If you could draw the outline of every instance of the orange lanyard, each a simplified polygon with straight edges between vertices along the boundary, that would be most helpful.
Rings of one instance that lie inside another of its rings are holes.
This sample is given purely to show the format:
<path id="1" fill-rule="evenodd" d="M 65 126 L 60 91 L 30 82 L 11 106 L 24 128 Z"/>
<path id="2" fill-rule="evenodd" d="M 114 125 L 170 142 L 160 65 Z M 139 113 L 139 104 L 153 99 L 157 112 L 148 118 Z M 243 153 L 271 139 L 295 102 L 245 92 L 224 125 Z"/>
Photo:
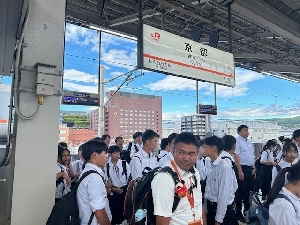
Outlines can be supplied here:
<path id="1" fill-rule="evenodd" d="M 189 191 L 187 191 L 187 197 L 191 207 L 193 218 L 194 216 L 194 221 L 195 219 L 194 203 L 194 198 L 193 191 L 192 191 L 191 195 Z M 174 161 L 172 160 L 171 159 L 171 163 L 180 180 L 183 180 Z M 185 183 L 183 183 L 183 187 L 187 188 L 185 189 L 188 190 Z"/>

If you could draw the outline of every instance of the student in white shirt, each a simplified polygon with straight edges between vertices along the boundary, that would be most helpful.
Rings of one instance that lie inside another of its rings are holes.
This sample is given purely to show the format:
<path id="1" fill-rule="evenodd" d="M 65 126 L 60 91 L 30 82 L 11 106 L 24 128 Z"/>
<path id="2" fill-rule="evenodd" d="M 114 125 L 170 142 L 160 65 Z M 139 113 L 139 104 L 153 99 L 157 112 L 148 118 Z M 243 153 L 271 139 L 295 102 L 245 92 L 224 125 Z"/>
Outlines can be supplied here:
<path id="1" fill-rule="evenodd" d="M 113 194 L 108 196 L 110 208 L 112 213 L 112 218 L 111 225 L 117 224 L 121 224 L 124 220 L 123 212 L 124 210 L 124 204 L 123 204 L 125 197 L 127 189 L 128 179 L 130 175 L 130 170 L 129 166 L 125 160 L 123 162 L 120 158 L 120 154 L 121 150 L 117 145 L 113 145 L 109 147 L 108 152 L 110 156 L 106 165 L 105 170 L 106 176 L 110 181 L 112 185 L 111 190 Z"/>
<path id="2" fill-rule="evenodd" d="M 134 154 L 141 150 L 142 150 L 143 145 L 142 140 L 142 132 L 135 132 L 132 137 L 133 137 L 133 141 L 128 143 L 129 144 L 124 145 L 123 149 L 120 150 L 127 151 L 128 151 L 130 156 L 130 158 L 132 158 Z"/>
<path id="3" fill-rule="evenodd" d="M 174 142 L 177 135 L 177 133 L 172 133 L 168 136 L 167 140 L 168 144 L 166 148 L 168 151 L 168 153 L 163 156 L 159 161 L 159 166 L 161 167 L 168 163 L 169 162 L 173 159 L 174 147 Z"/>
<path id="4" fill-rule="evenodd" d="M 273 155 L 273 151 L 276 145 L 276 143 L 272 140 L 268 140 L 263 148 L 261 155 L 260 163 L 262 164 L 262 179 L 260 187 L 262 192 L 262 200 L 266 200 L 266 198 L 269 193 L 271 188 L 272 174 L 272 170 L 275 163 Z"/>
<path id="5" fill-rule="evenodd" d="M 279 171 L 284 168 L 289 167 L 298 162 L 298 158 L 297 160 L 298 155 L 298 151 L 297 147 L 294 143 L 291 142 L 285 143 L 282 148 L 282 158 L 277 165 L 273 167 L 272 172 L 272 179 L 271 186 L 273 186 L 274 181 Z"/>
<path id="6" fill-rule="evenodd" d="M 237 166 L 236 166 L 234 158 L 234 152 L 236 148 L 236 139 L 234 136 L 230 135 L 224 135 L 222 138 L 224 142 L 224 151 L 221 152 L 220 157 L 226 161 L 232 166 L 234 173 L 233 175 L 236 175 L 232 178 L 235 179 L 237 183 L 237 179 L 239 178 Z"/>
<path id="7" fill-rule="evenodd" d="M 206 169 L 206 163 L 204 149 L 204 142 L 201 140 L 199 140 L 199 148 L 198 155 L 195 166 L 198 171 L 200 175 L 200 180 L 202 196 L 204 196 L 206 183 L 207 172 Z"/>
<path id="8" fill-rule="evenodd" d="M 103 136 L 102 134 L 101 140 L 105 143 L 106 143 L 109 148 L 110 144 L 111 139 L 110 135 L 106 134 L 104 134 Z"/>
<path id="9" fill-rule="evenodd" d="M 178 171 L 179 177 L 183 182 L 175 183 L 170 174 L 166 173 L 158 173 L 154 178 L 151 184 L 154 208 L 154 214 L 156 217 L 156 225 L 186 225 L 195 222 L 194 224 L 197 225 L 202 221 L 202 199 L 199 173 L 194 167 L 197 157 L 199 145 L 198 141 L 194 135 L 190 133 L 183 132 L 183 133 L 177 135 L 174 143 L 175 147 L 174 156 L 174 160 L 169 162 L 164 166 L 172 168 L 175 172 Z M 183 194 L 174 212 L 172 208 L 174 200 L 174 194 L 178 191 L 185 187 L 188 191 Z M 191 195 L 189 199 L 187 192 Z M 195 216 L 192 215 L 194 211 Z"/>
<path id="10" fill-rule="evenodd" d="M 276 178 L 265 205 L 269 205 L 269 220 L 268 225 L 300 225 L 300 172 L 299 174 L 300 168 L 300 162 L 299 162 L 290 167 L 287 167 L 281 170 L 278 174 Z M 287 177 L 288 183 L 284 183 Z M 279 196 L 283 194 L 285 196 Z"/>
<path id="11" fill-rule="evenodd" d="M 292 136 L 292 140 L 296 145 L 298 149 L 298 152 L 300 152 L 300 129 L 296 129 L 298 130 L 294 130 Z M 300 160 L 300 153 L 298 156 L 298 160 Z"/>
<path id="12" fill-rule="evenodd" d="M 161 159 L 169 153 L 168 142 L 167 138 L 163 138 L 162 140 L 161 138 L 160 147 L 159 155 L 157 157 L 158 163 L 159 161 L 159 166 L 162 167 L 163 165 L 162 166 L 160 162 L 161 160 Z"/>
<path id="13" fill-rule="evenodd" d="M 69 177 L 66 167 L 64 166 L 62 161 L 63 155 L 65 155 L 71 153 L 66 148 L 60 145 L 58 145 L 58 156 L 57 161 L 56 180 L 56 185 L 55 202 L 59 201 L 62 197 L 70 191 L 71 183 L 71 177 Z"/>
<path id="14" fill-rule="evenodd" d="M 82 156 L 82 151 L 81 147 L 79 147 L 78 152 L 79 160 L 78 160 L 72 164 L 72 166 L 75 176 L 78 177 L 80 176 L 83 169 L 84 161 L 83 157 Z"/>
<path id="15" fill-rule="evenodd" d="M 82 145 L 82 155 L 86 162 L 84 170 L 83 169 L 82 174 L 87 171 L 94 170 L 100 174 L 93 173 L 83 179 L 78 188 L 77 193 L 77 203 L 79 211 L 80 224 L 88 224 L 93 212 L 94 214 L 91 225 L 95 225 L 99 224 L 104 225 L 110 225 L 111 215 L 105 186 L 101 176 L 100 175 L 101 171 L 100 167 L 104 167 L 106 163 L 106 153 L 108 149 L 107 145 L 103 142 L 102 142 L 92 140 L 87 142 Z"/>
<path id="16" fill-rule="evenodd" d="M 156 156 L 151 151 L 155 150 L 158 144 L 158 140 L 159 136 L 157 133 L 152 130 L 145 130 L 145 131 L 142 136 L 143 145 L 143 149 L 135 154 L 132 158 L 130 165 L 131 170 L 132 178 L 133 179 L 141 178 L 143 174 L 144 170 L 147 170 L 144 172 L 148 172 L 153 169 L 159 166 Z"/>
<path id="17" fill-rule="evenodd" d="M 224 147 L 224 140 L 216 136 L 207 137 L 204 141 L 205 149 L 205 154 L 210 157 L 212 163 L 211 167 L 210 172 L 207 176 L 205 193 L 204 198 L 204 208 L 207 213 L 207 225 L 237 225 L 238 223 L 233 205 L 233 202 L 235 197 L 235 193 L 237 189 L 237 183 L 234 172 L 231 165 L 227 162 L 221 158 L 220 154 Z"/>

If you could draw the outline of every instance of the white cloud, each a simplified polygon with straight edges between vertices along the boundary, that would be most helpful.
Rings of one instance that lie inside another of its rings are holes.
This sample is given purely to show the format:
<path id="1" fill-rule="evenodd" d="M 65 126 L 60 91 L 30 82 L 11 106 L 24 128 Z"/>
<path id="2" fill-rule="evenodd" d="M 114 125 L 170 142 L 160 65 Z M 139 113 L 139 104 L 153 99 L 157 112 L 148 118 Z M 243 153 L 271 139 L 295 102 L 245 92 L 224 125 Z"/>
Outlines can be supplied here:
<path id="1" fill-rule="evenodd" d="M 94 93 L 98 93 L 98 89 L 97 84 L 93 85 L 87 85 L 77 84 L 72 82 L 64 81 L 63 85 L 64 89 L 64 90 L 75 91 L 81 92 Z"/>
<path id="2" fill-rule="evenodd" d="M 111 49 L 107 51 L 104 50 L 101 55 L 101 60 L 103 60 L 107 65 L 121 68 L 125 68 L 129 70 L 131 70 L 136 66 L 137 62 L 137 52 L 136 48 L 131 49 L 127 50 Z"/>
<path id="3" fill-rule="evenodd" d="M 73 69 L 66 69 L 68 70 L 64 70 L 64 78 L 63 76 L 64 81 L 71 81 L 80 82 L 89 83 L 93 83 L 97 84 L 98 82 L 98 75 L 95 75 Z"/>
<path id="4" fill-rule="evenodd" d="M 244 96 L 249 89 L 247 86 L 248 83 L 256 80 L 263 79 L 264 75 L 251 71 L 242 70 L 237 68 L 236 73 L 236 87 L 233 88 L 220 85 L 217 85 L 217 96 L 225 98 L 236 96 Z M 149 84 L 144 86 L 154 91 L 161 90 L 196 90 L 196 81 L 184 78 L 173 76 L 166 76 L 165 78 Z M 214 85 L 210 83 L 204 82 L 199 82 L 199 87 L 198 85 L 199 90 L 204 90 L 204 94 L 211 95 L 214 91 Z"/>
<path id="5" fill-rule="evenodd" d="M 184 112 L 176 111 L 174 112 L 162 112 L 162 119 L 165 120 L 169 120 L 176 121 L 181 120 L 179 119 L 183 116 L 187 116 L 195 114 L 195 112 Z"/>

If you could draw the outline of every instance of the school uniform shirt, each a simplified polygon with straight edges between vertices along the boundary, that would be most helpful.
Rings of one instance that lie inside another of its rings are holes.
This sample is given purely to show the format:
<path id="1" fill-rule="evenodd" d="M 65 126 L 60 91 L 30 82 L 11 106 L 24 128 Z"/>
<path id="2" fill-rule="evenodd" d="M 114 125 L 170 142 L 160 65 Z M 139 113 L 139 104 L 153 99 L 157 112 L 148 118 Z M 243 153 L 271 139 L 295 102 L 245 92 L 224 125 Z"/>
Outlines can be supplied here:
<path id="1" fill-rule="evenodd" d="M 110 222 L 112 218 L 108 200 L 107 198 L 107 194 L 104 183 L 101 176 L 96 173 L 92 173 L 85 178 L 80 184 L 77 191 L 77 203 L 79 211 L 80 223 L 82 225 L 87 225 L 90 218 L 92 212 L 99 210 L 105 209 Z M 84 170 L 83 169 L 82 174 L 87 171 L 94 170 L 101 174 L 101 169 L 95 165 L 90 163 L 87 163 Z M 97 225 L 98 223 L 96 218 L 94 215 L 91 225 Z"/>
<path id="2" fill-rule="evenodd" d="M 143 146 L 143 142 L 142 144 L 137 144 L 139 143 L 134 144 L 134 142 L 131 142 L 132 143 L 130 157 L 131 157 L 131 159 L 136 152 L 136 150 L 135 145 L 139 151 L 142 150 Z M 124 146 L 123 149 L 123 150 L 127 150 L 130 143 L 129 141 L 129 143 Z"/>
<path id="3" fill-rule="evenodd" d="M 282 158 L 282 154 L 283 156 L 282 151 L 281 149 L 277 154 L 276 158 L 277 160 L 281 160 Z"/>
<path id="4" fill-rule="evenodd" d="M 158 157 L 160 159 L 167 155 L 169 153 L 165 150 L 160 150 Z"/>
<path id="5" fill-rule="evenodd" d="M 57 185 L 56 189 L 55 198 L 61 198 L 66 194 L 69 192 L 70 192 L 70 188 L 71 187 L 67 186 L 66 180 L 64 178 L 63 182 L 62 182 L 58 185 Z M 64 172 L 65 173 L 68 175 L 68 174 L 67 170 L 65 166 L 57 162 L 57 168 L 56 173 Z"/>
<path id="6" fill-rule="evenodd" d="M 235 162 L 234 157 L 226 151 L 222 151 L 219 156 L 222 158 L 223 157 L 227 157 L 229 158 L 225 158 L 223 159 L 231 165 L 232 165 L 232 162 Z"/>
<path id="7" fill-rule="evenodd" d="M 167 155 L 163 156 L 159 161 L 159 167 L 162 167 L 169 162 L 174 159 L 173 154 L 170 152 L 168 152 Z"/>
<path id="8" fill-rule="evenodd" d="M 198 156 L 196 163 L 196 168 L 198 171 L 200 175 L 200 179 L 203 180 L 205 180 L 207 175 L 206 174 L 206 168 L 205 164 L 206 162 L 204 157 L 200 158 Z"/>
<path id="9" fill-rule="evenodd" d="M 82 159 L 77 160 L 74 164 L 73 162 L 72 167 L 73 168 L 74 174 L 81 173 L 82 171 L 82 166 L 84 165 L 84 161 L 83 163 Z"/>
<path id="10" fill-rule="evenodd" d="M 152 169 L 153 169 L 159 166 L 157 159 L 153 153 L 151 151 L 150 154 L 146 153 L 142 148 L 142 150 L 138 152 L 133 156 L 131 161 L 130 166 L 132 177 L 132 179 L 140 178 L 142 177 L 142 173 L 145 168 L 148 167 Z"/>
<path id="11" fill-rule="evenodd" d="M 237 189 L 237 183 L 232 166 L 224 160 L 223 161 L 220 156 L 211 164 L 210 172 L 207 176 L 206 183 L 204 206 L 204 207 L 207 212 L 207 200 L 217 203 L 217 208 L 215 220 L 220 223 L 222 223 L 226 213 L 227 206 L 232 204 L 234 199 L 235 193 Z"/>
<path id="12" fill-rule="evenodd" d="M 108 161 L 109 169 L 109 177 L 113 186 L 116 187 L 122 187 L 127 185 L 127 182 L 130 175 L 130 168 L 128 164 L 126 162 L 127 173 L 127 177 L 126 179 L 126 175 L 123 170 L 122 161 L 123 160 L 119 159 L 115 166 L 111 161 L 111 160 Z M 107 174 L 107 167 L 106 165 L 105 170 L 106 177 L 108 177 Z"/>
<path id="13" fill-rule="evenodd" d="M 283 198 L 276 198 L 273 203 L 270 204 L 269 209 L 269 225 L 299 225 L 300 223 L 300 198 L 293 194 L 288 190 L 287 190 L 284 186 L 280 192 L 280 193 L 286 195 L 293 204 L 293 205 L 287 200 Z"/>
<path id="14" fill-rule="evenodd" d="M 192 209 L 187 197 L 183 197 L 181 198 L 177 207 L 173 213 L 172 210 L 174 199 L 175 184 L 173 178 L 167 173 L 158 173 L 154 178 L 151 183 L 154 207 L 154 215 L 162 216 L 171 218 L 169 225 L 186 225 L 190 222 L 194 221 L 192 214 Z M 195 219 L 202 220 L 202 198 L 199 172 L 196 169 L 194 174 L 189 171 L 188 172 L 183 170 L 177 165 L 178 170 L 188 189 L 195 181 L 194 176 L 196 177 L 197 183 L 197 188 L 193 188 L 193 192 L 195 204 Z M 170 162 L 165 165 L 173 169 L 171 162 Z"/>
<path id="15" fill-rule="evenodd" d="M 291 167 L 293 165 L 298 162 L 298 159 L 296 159 L 291 163 L 286 162 L 283 158 L 282 160 L 280 160 L 278 164 L 281 168 L 282 169 L 287 167 Z M 273 186 L 274 181 L 278 173 L 277 168 L 274 166 L 272 170 L 272 179 L 271 186 Z M 287 183 L 287 180 L 286 181 Z"/>
<path id="16" fill-rule="evenodd" d="M 239 135 L 236 140 L 237 140 L 236 145 L 235 154 L 239 155 L 240 159 L 240 164 L 242 165 L 249 166 L 253 166 L 255 162 L 254 155 L 254 149 L 251 143 L 248 139 L 244 138 Z"/>
<path id="17" fill-rule="evenodd" d="M 206 157 L 205 159 L 205 163 L 206 177 L 208 177 L 206 176 L 210 173 L 212 162 L 211 164 L 211 160 L 210 157 Z"/>
<path id="18" fill-rule="evenodd" d="M 261 157 L 260 162 L 265 162 L 269 161 L 268 162 L 270 161 L 274 163 L 274 159 L 273 152 L 269 150 L 266 150 L 261 153 Z"/>

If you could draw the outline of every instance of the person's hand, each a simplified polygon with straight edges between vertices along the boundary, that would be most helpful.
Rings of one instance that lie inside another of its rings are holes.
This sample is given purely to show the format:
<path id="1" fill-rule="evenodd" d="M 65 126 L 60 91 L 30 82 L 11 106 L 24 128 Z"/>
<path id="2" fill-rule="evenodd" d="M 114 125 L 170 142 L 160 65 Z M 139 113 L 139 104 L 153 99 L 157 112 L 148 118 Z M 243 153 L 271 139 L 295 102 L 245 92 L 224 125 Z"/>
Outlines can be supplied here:
<path id="1" fill-rule="evenodd" d="M 76 177 L 80 177 L 81 173 L 79 172 L 75 174 Z"/>
<path id="2" fill-rule="evenodd" d="M 241 181 L 244 180 L 244 174 L 242 170 L 239 170 L 238 172 L 239 178 Z"/>
<path id="3" fill-rule="evenodd" d="M 117 194 L 121 194 L 123 191 L 123 189 L 119 188 L 114 188 L 114 192 L 119 193 Z"/>
<path id="4" fill-rule="evenodd" d="M 216 221 L 215 220 L 215 225 L 220 225 L 220 223 Z"/>
<path id="5" fill-rule="evenodd" d="M 256 178 L 256 169 L 252 169 L 252 174 L 254 177 L 255 180 Z"/>
<path id="6" fill-rule="evenodd" d="M 65 181 L 66 181 L 67 186 L 70 186 L 71 184 L 71 180 L 68 175 L 67 175 L 64 171 L 62 176 Z"/>

